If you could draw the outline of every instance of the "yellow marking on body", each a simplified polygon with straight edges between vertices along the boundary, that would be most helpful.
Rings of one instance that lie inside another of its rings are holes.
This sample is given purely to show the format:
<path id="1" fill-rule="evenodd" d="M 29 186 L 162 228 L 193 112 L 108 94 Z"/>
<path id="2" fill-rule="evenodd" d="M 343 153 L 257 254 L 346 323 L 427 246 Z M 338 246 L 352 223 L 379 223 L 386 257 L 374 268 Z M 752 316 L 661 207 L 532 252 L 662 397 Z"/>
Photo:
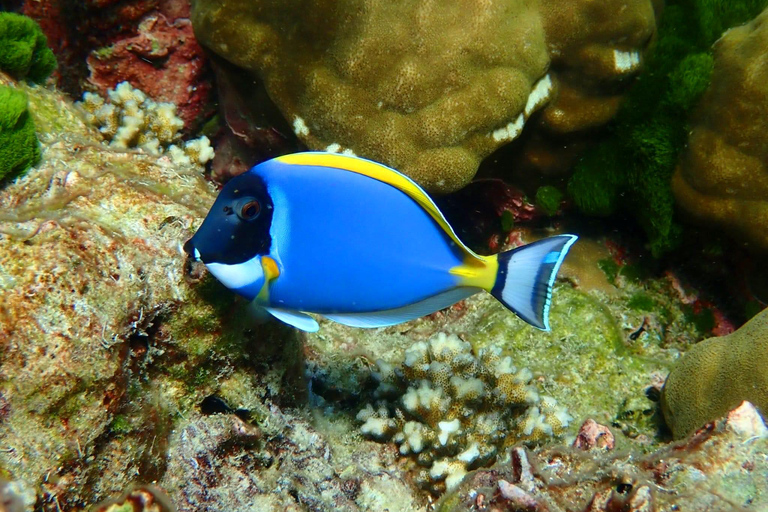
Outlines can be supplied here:
<path id="1" fill-rule="evenodd" d="M 316 152 L 318 153 L 307 152 L 284 155 L 275 159 L 286 164 L 337 168 L 366 176 L 388 184 L 402 191 L 423 207 L 466 255 L 465 264 L 457 268 L 468 266 L 474 268 L 479 268 L 481 273 L 484 267 L 492 264 L 489 258 L 481 256 L 475 253 L 462 242 L 432 200 L 421 187 L 409 178 L 395 170 L 381 164 L 361 158 L 332 153 Z"/>
<path id="2" fill-rule="evenodd" d="M 269 297 L 269 284 L 280 275 L 279 268 L 275 260 L 268 256 L 261 256 L 261 263 L 265 280 L 263 285 L 255 299 L 259 304 L 267 304 Z"/>
<path id="3" fill-rule="evenodd" d="M 465 259 L 465 263 L 450 269 L 450 273 L 458 277 L 460 286 L 464 286 L 480 288 L 490 292 L 494 286 L 496 281 L 498 270 L 498 259 L 496 254 L 492 256 L 483 258 L 483 266 L 477 265 L 477 261 L 469 258 Z"/>

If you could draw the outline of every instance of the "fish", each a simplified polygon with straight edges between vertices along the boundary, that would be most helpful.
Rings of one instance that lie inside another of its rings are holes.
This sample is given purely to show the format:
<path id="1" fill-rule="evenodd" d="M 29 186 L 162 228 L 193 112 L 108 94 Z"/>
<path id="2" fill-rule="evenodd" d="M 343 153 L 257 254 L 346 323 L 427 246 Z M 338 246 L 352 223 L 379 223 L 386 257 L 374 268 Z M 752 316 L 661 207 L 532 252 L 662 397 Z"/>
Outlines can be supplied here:
<path id="1" fill-rule="evenodd" d="M 310 312 L 351 327 L 370 328 L 390 326 L 419 318 L 450 306 L 483 290 L 490 293 L 513 313 L 540 330 L 550 331 L 549 316 L 553 284 L 560 267 L 578 236 L 570 234 L 557 235 L 491 256 L 478 255 L 461 241 L 429 195 L 414 181 L 392 168 L 367 159 L 335 153 L 310 151 L 285 155 L 262 162 L 225 184 L 199 228 L 182 248 L 192 258 L 203 263 L 222 284 L 281 321 L 303 331 L 316 332 L 320 326 Z"/>

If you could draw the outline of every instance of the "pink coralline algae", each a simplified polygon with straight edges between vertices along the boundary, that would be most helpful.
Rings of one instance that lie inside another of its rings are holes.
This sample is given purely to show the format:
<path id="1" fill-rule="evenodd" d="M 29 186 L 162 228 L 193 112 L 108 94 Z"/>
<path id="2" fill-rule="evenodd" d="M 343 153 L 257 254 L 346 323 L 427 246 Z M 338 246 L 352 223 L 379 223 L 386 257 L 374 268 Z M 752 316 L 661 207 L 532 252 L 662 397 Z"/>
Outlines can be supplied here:
<path id="1" fill-rule="evenodd" d="M 204 110 L 211 88 L 210 82 L 202 79 L 207 67 L 202 49 L 195 40 L 191 24 L 187 19 L 178 19 L 171 23 L 163 14 L 151 14 L 139 24 L 137 35 L 123 39 L 104 49 L 92 52 L 86 61 L 90 72 L 89 83 L 102 92 L 115 87 L 118 82 L 126 81 L 144 91 L 151 97 L 177 105 L 179 114 L 188 128 Z"/>

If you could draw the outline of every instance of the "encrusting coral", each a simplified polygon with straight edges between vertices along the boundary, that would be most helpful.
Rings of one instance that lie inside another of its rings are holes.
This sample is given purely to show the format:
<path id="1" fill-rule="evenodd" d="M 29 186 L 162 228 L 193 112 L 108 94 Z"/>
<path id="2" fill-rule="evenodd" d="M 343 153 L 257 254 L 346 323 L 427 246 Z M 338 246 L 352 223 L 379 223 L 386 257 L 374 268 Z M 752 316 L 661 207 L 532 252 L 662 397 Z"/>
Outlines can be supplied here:
<path id="1" fill-rule="evenodd" d="M 572 418 L 552 397 L 541 396 L 531 384 L 533 374 L 527 369 L 517 369 L 509 356 L 503 356 L 497 347 L 484 349 L 475 355 L 470 344 L 453 335 L 440 333 L 426 342 L 418 342 L 406 351 L 403 363 L 397 367 L 379 361 L 377 396 L 382 399 L 374 406 L 369 404 L 357 414 L 363 434 L 382 441 L 391 440 L 397 443 L 401 454 L 412 456 L 420 466 L 430 468 L 420 472 L 418 479 L 423 486 L 436 490 L 455 487 L 469 470 L 492 463 L 503 448 L 520 441 L 538 441 L 562 434 Z"/>
<path id="2" fill-rule="evenodd" d="M 730 30 L 715 45 L 715 61 L 711 84 L 693 115 L 687 149 L 683 153 L 672 180 L 672 189 L 681 209 L 696 221 L 708 227 L 717 226 L 763 252 L 768 251 L 768 123 L 768 61 L 765 57 L 768 46 L 768 9 L 749 24 Z"/>
<path id="3" fill-rule="evenodd" d="M 138 148 L 152 155 L 167 154 L 175 163 L 205 165 L 214 155 L 209 139 L 205 136 L 185 142 L 181 147 L 178 145 L 184 123 L 176 114 L 176 107 L 173 103 L 155 102 L 140 90 L 134 88 L 127 82 L 121 82 L 113 89 L 108 91 L 108 101 L 95 93 L 85 93 L 79 105 L 87 112 L 86 121 L 97 129 L 113 148 Z"/>
<path id="4" fill-rule="evenodd" d="M 36 136 L 34 123 L 27 110 L 27 96 L 24 92 L 13 87 L 0 85 L 0 180 L 14 177 L 24 172 L 29 166 L 33 165 L 39 160 L 40 154 L 39 144 Z"/>
<path id="5" fill-rule="evenodd" d="M 736 331 L 728 335 L 708 339 L 697 344 L 688 351 L 675 366 L 667 378 L 662 395 L 662 408 L 666 420 L 676 438 L 681 438 L 724 414 L 744 400 L 751 402 L 766 414 L 768 410 L 768 316 L 768 310 L 764 310 Z"/>
<path id="6" fill-rule="evenodd" d="M 470 181 L 483 157 L 518 137 L 532 115 L 554 97 L 562 82 L 569 95 L 589 98 L 587 109 L 566 98 L 548 116 L 548 122 L 559 132 L 590 128 L 610 118 L 618 107 L 616 91 L 626 86 L 626 78 L 639 69 L 640 55 L 655 31 L 655 13 L 650 0 L 597 2 L 583 1 L 568 2 L 568 10 L 583 16 L 569 26 L 560 3 L 517 1 L 464 2 L 411 0 L 403 2 L 285 1 L 193 0 L 192 20 L 198 39 L 217 54 L 257 75 L 300 139 L 311 148 L 351 152 L 398 168 L 432 192 L 456 191 Z M 604 97 L 594 94 L 608 83 L 611 92 Z M 560 61 L 561 56 L 573 56 L 568 66 Z M 580 22 L 600 18 L 598 23 Z"/>
<path id="7" fill-rule="evenodd" d="M 9 12 L 0 12 L 0 70 L 9 74 L 18 80 L 27 78 L 33 82 L 43 82 L 56 67 L 56 57 L 47 45 L 47 39 L 36 22 L 29 17 Z"/>

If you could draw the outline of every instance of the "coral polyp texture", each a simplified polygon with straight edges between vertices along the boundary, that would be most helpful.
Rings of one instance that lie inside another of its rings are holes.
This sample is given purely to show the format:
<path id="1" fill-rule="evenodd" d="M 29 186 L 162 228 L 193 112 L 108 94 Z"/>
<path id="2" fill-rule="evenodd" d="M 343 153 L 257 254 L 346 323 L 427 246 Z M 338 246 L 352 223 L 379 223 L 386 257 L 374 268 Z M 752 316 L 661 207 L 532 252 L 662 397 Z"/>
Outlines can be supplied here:
<path id="1" fill-rule="evenodd" d="M 768 252 L 768 124 L 768 60 L 764 57 L 768 43 L 768 9 L 753 21 L 743 26 L 729 30 L 715 45 L 715 61 L 711 84 L 693 115 L 687 149 L 683 154 L 672 180 L 672 188 L 680 209 L 697 222 L 708 227 L 716 226 L 761 251 Z"/>
<path id="2" fill-rule="evenodd" d="M 610 82 L 613 91 L 640 66 L 640 55 L 655 30 L 655 15 L 651 1 L 609 2 L 569 1 L 564 9 L 560 2 L 547 4 L 533 1 L 460 2 L 411 0 L 397 3 L 385 2 L 299 1 L 195 0 L 191 17 L 198 39 L 217 54 L 257 75 L 301 141 L 311 148 L 353 153 L 397 167 L 431 191 L 446 192 L 461 188 L 474 176 L 481 160 L 497 148 L 517 138 L 532 115 L 556 96 L 559 87 L 564 93 L 547 118 L 559 133 L 603 124 L 617 109 L 616 92 L 603 97 L 594 93 Z M 606 18 L 600 23 L 565 22 L 564 11 Z"/>
<path id="3" fill-rule="evenodd" d="M 18 80 L 25 78 L 35 82 L 43 82 L 56 67 L 56 58 L 47 45 L 47 39 L 37 23 L 29 17 L 9 12 L 0 12 L 0 70 L 9 74 Z"/>
<path id="4" fill-rule="evenodd" d="M 475 355 L 470 344 L 453 335 L 439 333 L 426 342 L 417 342 L 406 351 L 403 363 L 397 367 L 381 361 L 377 362 L 379 386 L 375 393 L 382 399 L 374 405 L 369 404 L 357 414 L 362 434 L 378 440 L 398 443 L 400 454 L 412 457 L 418 465 L 428 468 L 420 471 L 417 478 L 421 485 L 436 491 L 456 486 L 469 470 L 492 463 L 505 447 L 520 441 L 539 441 L 562 434 L 571 421 L 570 415 L 551 397 L 541 396 L 532 384 L 533 374 L 527 369 L 514 367 L 511 357 L 503 355 L 498 347 L 484 348 Z"/>
<path id="5" fill-rule="evenodd" d="M 745 400 L 750 401 L 764 413 L 768 413 L 768 318 L 768 310 L 764 310 L 739 329 L 731 334 L 702 341 L 686 352 L 667 378 L 662 395 L 662 408 L 667 422 L 676 438 L 684 437 L 708 422 L 712 421 Z"/>
<path id="6" fill-rule="evenodd" d="M 33 165 L 39 160 L 40 152 L 38 140 L 36 136 L 34 123 L 28 112 L 28 101 L 26 93 L 14 87 L 0 85 L 0 180 L 14 177 L 24 172 L 29 166 Z"/>
<path id="7" fill-rule="evenodd" d="M 107 99 L 93 93 L 85 93 L 79 105 L 87 112 L 86 121 L 98 129 L 103 138 L 114 148 L 123 149 L 138 148 L 152 155 L 167 154 L 176 164 L 192 164 L 202 166 L 213 158 L 214 153 L 206 136 L 180 143 L 184 122 L 177 116 L 175 104 L 164 102 L 156 102 L 127 82 L 121 82 L 115 88 L 109 90 Z"/>

